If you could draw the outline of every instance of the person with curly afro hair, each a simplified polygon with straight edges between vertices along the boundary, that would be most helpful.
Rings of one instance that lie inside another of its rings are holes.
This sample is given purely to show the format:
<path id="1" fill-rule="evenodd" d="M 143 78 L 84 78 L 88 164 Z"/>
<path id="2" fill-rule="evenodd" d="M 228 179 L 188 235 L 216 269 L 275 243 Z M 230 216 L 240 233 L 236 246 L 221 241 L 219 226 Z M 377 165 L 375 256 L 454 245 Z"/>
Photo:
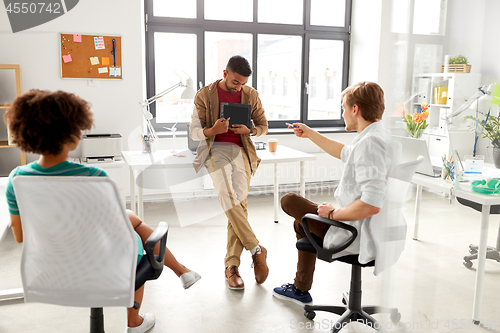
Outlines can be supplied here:
<path id="1" fill-rule="evenodd" d="M 61 91 L 54 92 L 38 90 L 32 90 L 16 98 L 4 116 L 4 120 L 8 127 L 15 144 L 25 151 L 40 155 L 37 161 L 17 167 L 10 173 L 6 193 L 9 210 L 11 217 L 11 227 L 15 240 L 19 243 L 23 242 L 22 224 L 17 202 L 12 183 L 13 178 L 18 175 L 33 176 L 107 176 L 105 171 L 99 168 L 75 163 L 68 161 L 69 152 L 77 148 L 83 131 L 90 130 L 93 125 L 93 118 L 89 103 L 74 94 Z M 165 265 L 171 269 L 180 279 L 185 290 L 201 279 L 200 275 L 179 263 L 167 248 L 165 252 Z M 155 318 L 153 314 L 139 314 L 139 309 L 127 308 L 127 325 L 126 332 L 140 333 L 148 331 L 155 323 Z M 144 243 L 154 230 L 150 227 L 131 211 L 127 209 L 127 214 L 133 227 L 136 232 L 138 244 L 138 262 L 142 256 Z M 143 297 L 144 285 L 135 292 L 135 301 L 140 304 Z M 159 252 L 159 243 L 155 252 Z"/>

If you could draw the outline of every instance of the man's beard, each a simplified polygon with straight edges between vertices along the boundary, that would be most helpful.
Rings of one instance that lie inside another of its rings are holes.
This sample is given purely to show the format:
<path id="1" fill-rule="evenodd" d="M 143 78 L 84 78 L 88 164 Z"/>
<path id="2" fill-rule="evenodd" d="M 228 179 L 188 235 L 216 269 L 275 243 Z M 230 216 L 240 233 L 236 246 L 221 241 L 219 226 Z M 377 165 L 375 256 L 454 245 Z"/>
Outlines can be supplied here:
<path id="1" fill-rule="evenodd" d="M 237 93 L 237 90 L 233 88 L 231 88 L 227 85 L 227 81 L 224 82 L 227 89 L 229 91 L 232 93 Z"/>

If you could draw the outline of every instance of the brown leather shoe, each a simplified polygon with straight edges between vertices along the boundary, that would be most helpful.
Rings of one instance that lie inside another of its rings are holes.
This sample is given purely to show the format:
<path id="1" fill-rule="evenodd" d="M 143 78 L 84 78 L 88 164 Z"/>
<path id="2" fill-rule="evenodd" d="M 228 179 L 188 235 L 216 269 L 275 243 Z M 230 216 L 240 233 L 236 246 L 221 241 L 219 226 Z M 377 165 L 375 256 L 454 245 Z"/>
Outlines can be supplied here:
<path id="1" fill-rule="evenodd" d="M 253 265 L 255 276 L 256 281 L 259 285 L 266 281 L 269 271 L 266 261 L 267 255 L 267 250 L 262 246 L 260 246 L 261 250 L 261 252 L 257 254 L 252 255 Z"/>
<path id="2" fill-rule="evenodd" d="M 225 276 L 228 284 L 228 288 L 232 290 L 240 290 L 244 289 L 244 283 L 242 279 L 239 274 L 237 266 L 234 265 L 227 268 L 226 268 L 225 272 Z"/>

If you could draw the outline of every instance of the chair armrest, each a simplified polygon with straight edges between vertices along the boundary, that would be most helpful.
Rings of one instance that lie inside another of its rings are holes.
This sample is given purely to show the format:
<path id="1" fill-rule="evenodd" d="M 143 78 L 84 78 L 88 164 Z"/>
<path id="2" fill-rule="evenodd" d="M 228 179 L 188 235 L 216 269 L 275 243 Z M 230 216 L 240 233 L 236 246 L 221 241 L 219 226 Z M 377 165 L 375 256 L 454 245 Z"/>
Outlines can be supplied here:
<path id="1" fill-rule="evenodd" d="M 163 269 L 165 252 L 166 250 L 166 242 L 168 233 L 169 225 L 165 222 L 161 221 L 158 225 L 154 230 L 152 234 L 149 236 L 144 245 L 144 247 L 146 254 L 152 267 L 155 271 Z M 159 241 L 160 243 L 160 251 L 158 255 L 154 255 L 154 248 Z"/>
<path id="2" fill-rule="evenodd" d="M 333 262 L 332 255 L 341 251 L 345 249 L 354 242 L 358 234 L 356 229 L 352 226 L 339 221 L 337 221 L 321 217 L 315 214 L 308 213 L 302 217 L 302 224 L 307 237 L 313 246 L 316 250 L 318 258 L 325 261 L 329 262 Z M 316 242 L 311 233 L 307 224 L 308 219 L 314 220 L 323 223 L 343 229 L 349 231 L 352 235 L 344 242 L 331 249 L 325 249 Z"/>

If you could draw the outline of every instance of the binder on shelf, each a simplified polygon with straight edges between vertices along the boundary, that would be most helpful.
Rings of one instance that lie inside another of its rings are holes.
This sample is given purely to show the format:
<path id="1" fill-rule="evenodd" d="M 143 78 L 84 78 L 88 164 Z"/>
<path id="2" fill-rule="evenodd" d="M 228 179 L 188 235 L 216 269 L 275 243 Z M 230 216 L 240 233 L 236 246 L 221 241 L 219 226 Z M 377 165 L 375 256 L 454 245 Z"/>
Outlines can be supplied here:
<path id="1" fill-rule="evenodd" d="M 418 81 L 418 91 L 422 93 L 417 96 L 417 102 L 420 104 L 425 103 L 429 103 L 428 96 L 430 82 L 430 78 L 419 78 Z"/>

